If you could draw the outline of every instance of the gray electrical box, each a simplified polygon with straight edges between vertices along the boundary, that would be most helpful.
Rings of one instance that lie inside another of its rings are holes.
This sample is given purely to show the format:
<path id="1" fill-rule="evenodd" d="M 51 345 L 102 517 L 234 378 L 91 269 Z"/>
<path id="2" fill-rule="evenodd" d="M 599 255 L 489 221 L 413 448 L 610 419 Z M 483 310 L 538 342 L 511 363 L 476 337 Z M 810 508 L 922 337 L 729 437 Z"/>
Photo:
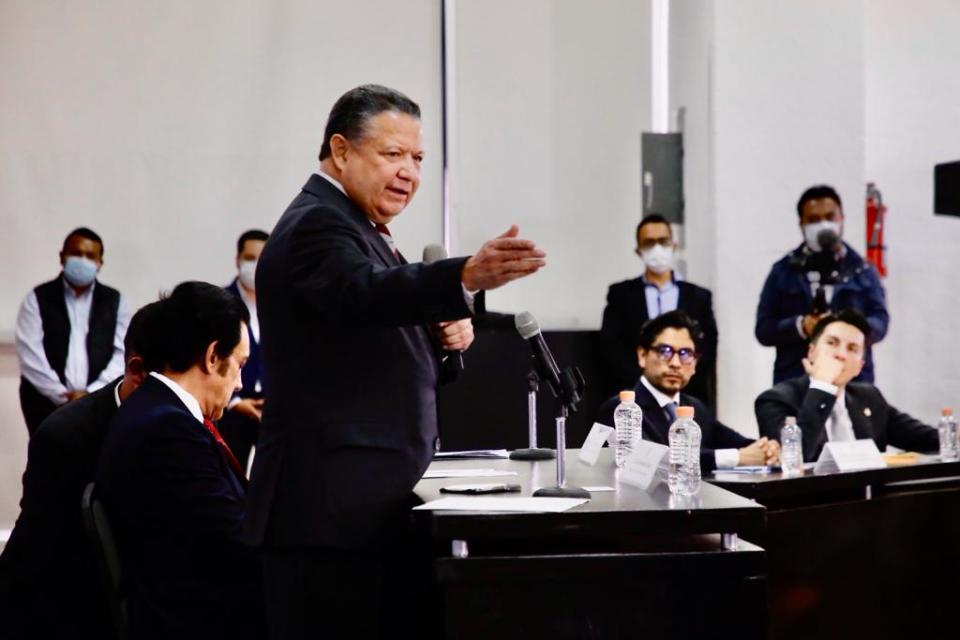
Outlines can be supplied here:
<path id="1" fill-rule="evenodd" d="M 683 161 L 682 133 L 651 133 L 643 132 L 641 139 L 641 178 L 642 214 L 659 213 L 673 224 L 683 224 L 684 207 L 682 171 Z"/>

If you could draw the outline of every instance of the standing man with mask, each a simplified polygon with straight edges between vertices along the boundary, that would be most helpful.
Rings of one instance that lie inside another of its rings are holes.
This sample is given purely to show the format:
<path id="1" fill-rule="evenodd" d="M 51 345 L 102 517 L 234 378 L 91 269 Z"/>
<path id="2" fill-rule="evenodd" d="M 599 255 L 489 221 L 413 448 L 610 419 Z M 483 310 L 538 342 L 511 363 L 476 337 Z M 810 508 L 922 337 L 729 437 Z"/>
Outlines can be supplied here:
<path id="1" fill-rule="evenodd" d="M 447 351 L 466 350 L 474 340 L 470 316 L 483 310 L 482 292 L 536 272 L 546 263 L 533 242 L 517 237 L 517 226 L 487 242 L 472 256 L 408 264 L 395 245 L 388 225 L 404 210 L 417 191 L 424 154 L 419 106 L 401 92 L 378 85 L 363 85 L 341 95 L 330 112 L 319 156 L 320 164 L 275 226 L 260 258 L 257 279 L 265 380 L 264 416 L 251 476 L 247 528 L 250 542 L 262 546 L 268 616 L 271 638 L 427 638 L 440 619 L 424 610 L 433 602 L 422 574 L 431 570 L 428 556 L 417 554 L 408 529 L 414 489 L 439 446 L 436 391 L 441 376 L 442 348 Z"/>
<path id="2" fill-rule="evenodd" d="M 873 382 L 874 378 L 871 344 L 881 341 L 887 332 L 889 321 L 883 286 L 874 268 L 842 240 L 843 228 L 842 202 L 836 191 L 828 185 L 818 185 L 809 188 L 802 194 L 797 204 L 800 227 L 804 237 L 802 244 L 773 265 L 762 290 L 758 306 L 755 333 L 761 345 L 776 347 L 773 381 L 777 383 L 804 375 L 803 359 L 807 351 L 807 343 L 817 322 L 831 312 L 852 308 L 865 317 L 870 327 L 871 340 L 866 345 L 864 363 L 856 381 Z"/>
<path id="3" fill-rule="evenodd" d="M 711 406 L 715 405 L 715 377 L 718 334 L 712 306 L 712 296 L 710 290 L 679 279 L 673 268 L 676 247 L 669 222 L 660 214 L 649 214 L 641 220 L 636 231 L 636 253 L 644 261 L 645 271 L 640 277 L 613 284 L 609 287 L 601 330 L 603 355 L 610 382 L 610 392 L 633 388 L 641 373 L 636 355 L 642 326 L 649 320 L 671 311 L 681 310 L 698 323 L 703 333 L 703 344 L 696 375 L 690 380 L 685 391 Z"/>
<path id="4" fill-rule="evenodd" d="M 16 345 L 21 374 L 20 397 L 22 411 L 30 434 L 60 405 L 96 390 L 124 373 L 124 338 L 131 314 L 125 298 L 116 290 L 97 281 L 97 275 L 103 264 L 104 247 L 101 237 L 89 228 L 81 227 L 70 232 L 64 241 L 60 256 L 62 272 L 57 278 L 38 286 L 26 296 L 19 310 L 16 325 Z"/>
<path id="5" fill-rule="evenodd" d="M 218 425 L 220 432 L 241 464 L 246 470 L 251 449 L 258 437 L 263 401 L 260 355 L 260 332 L 256 301 L 255 273 L 259 258 L 268 237 L 267 232 L 257 229 L 252 229 L 242 233 L 238 240 L 236 262 L 239 276 L 225 288 L 244 303 L 249 313 L 248 335 L 250 344 L 250 355 L 242 371 L 242 388 L 232 399 Z"/>

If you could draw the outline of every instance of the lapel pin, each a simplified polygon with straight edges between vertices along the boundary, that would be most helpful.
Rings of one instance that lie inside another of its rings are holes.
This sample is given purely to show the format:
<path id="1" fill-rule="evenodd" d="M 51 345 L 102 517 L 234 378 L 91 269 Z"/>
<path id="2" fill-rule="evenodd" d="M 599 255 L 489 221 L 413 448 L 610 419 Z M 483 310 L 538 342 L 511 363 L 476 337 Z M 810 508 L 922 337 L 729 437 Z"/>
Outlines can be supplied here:
<path id="1" fill-rule="evenodd" d="M 869 417 L 873 416 L 872 415 L 872 412 L 870 408 L 868 407 L 869 408 L 865 408 L 863 411 L 864 416 Z"/>

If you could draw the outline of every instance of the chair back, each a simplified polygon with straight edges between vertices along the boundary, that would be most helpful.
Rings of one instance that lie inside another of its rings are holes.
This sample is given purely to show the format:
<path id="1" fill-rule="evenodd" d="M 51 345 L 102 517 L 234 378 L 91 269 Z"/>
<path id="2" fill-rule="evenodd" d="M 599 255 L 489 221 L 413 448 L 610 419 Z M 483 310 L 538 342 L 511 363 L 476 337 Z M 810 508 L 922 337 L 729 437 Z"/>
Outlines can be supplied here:
<path id="1" fill-rule="evenodd" d="M 112 527 L 102 504 L 95 496 L 95 484 L 91 482 L 85 487 L 81 503 L 84 527 L 98 566 L 118 640 L 125 640 L 128 636 L 128 623 L 127 598 L 124 589 L 124 580 L 122 564 Z"/>

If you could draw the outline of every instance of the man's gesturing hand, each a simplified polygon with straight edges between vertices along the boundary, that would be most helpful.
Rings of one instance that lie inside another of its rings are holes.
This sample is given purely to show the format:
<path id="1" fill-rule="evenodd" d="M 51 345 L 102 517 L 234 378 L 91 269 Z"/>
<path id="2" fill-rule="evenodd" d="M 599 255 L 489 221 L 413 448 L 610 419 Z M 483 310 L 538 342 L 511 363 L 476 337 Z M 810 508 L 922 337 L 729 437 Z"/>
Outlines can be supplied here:
<path id="1" fill-rule="evenodd" d="M 533 241 L 517 238 L 519 228 L 513 224 L 507 232 L 483 244 L 479 251 L 468 259 L 463 268 L 461 279 L 464 286 L 471 291 L 495 289 L 511 281 L 534 273 L 545 265 L 545 252 L 538 249 Z"/>

